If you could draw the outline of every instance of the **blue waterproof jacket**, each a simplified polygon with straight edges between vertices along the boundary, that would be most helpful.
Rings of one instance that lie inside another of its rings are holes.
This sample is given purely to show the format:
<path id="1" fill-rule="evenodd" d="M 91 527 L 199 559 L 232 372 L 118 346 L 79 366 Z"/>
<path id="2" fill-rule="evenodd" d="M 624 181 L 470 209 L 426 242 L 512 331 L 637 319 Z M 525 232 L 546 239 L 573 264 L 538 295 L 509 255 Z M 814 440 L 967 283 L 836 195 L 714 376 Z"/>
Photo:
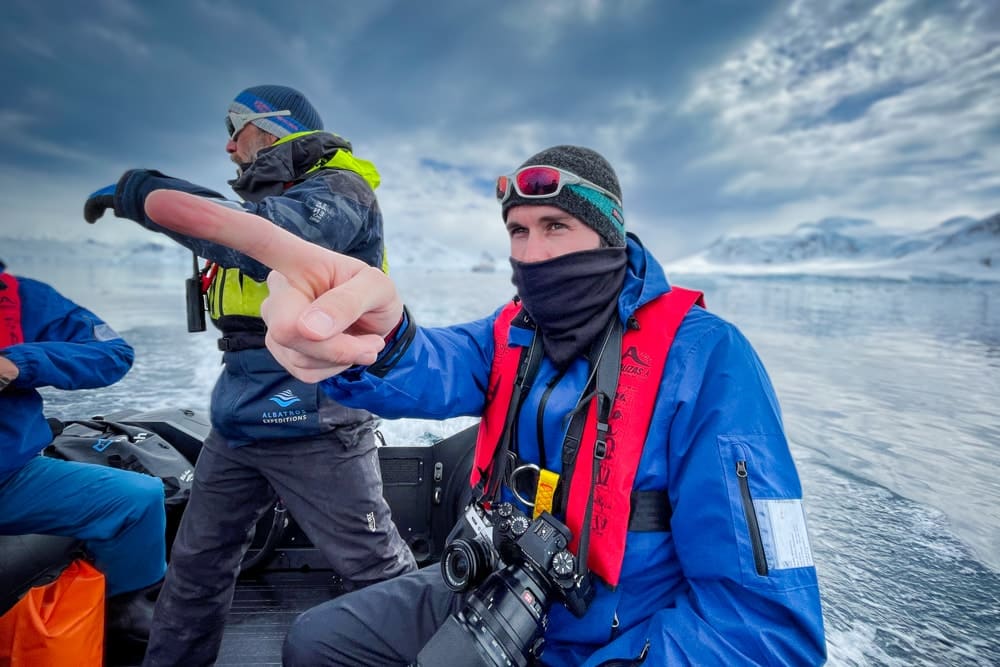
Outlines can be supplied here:
<path id="1" fill-rule="evenodd" d="M 43 413 L 43 400 L 36 388 L 49 386 L 67 390 L 108 386 L 120 380 L 131 367 L 134 357 L 133 349 L 108 325 L 90 311 L 75 304 L 44 283 L 18 276 L 18 288 L 21 305 L 21 327 L 24 339 L 23 343 L 0 348 L 0 355 L 5 356 L 18 367 L 19 375 L 0 395 L 0 473 L 17 470 L 46 446 L 53 436 Z M 5 269 L 0 262 L 0 273 Z"/>
<path id="2" fill-rule="evenodd" d="M 608 661 L 645 658 L 645 665 L 815 665 L 825 661 L 825 643 L 817 577 L 809 550 L 801 504 L 802 490 L 783 430 L 779 406 L 767 374 L 751 345 L 733 325 L 696 306 L 682 322 L 670 351 L 634 485 L 637 490 L 667 490 L 673 510 L 670 532 L 629 532 L 620 583 L 614 590 L 600 582 L 594 602 L 581 620 L 557 604 L 551 610 L 542 659 L 546 665 L 599 665 Z M 364 407 L 386 418 L 411 417 L 436 419 L 483 413 L 492 358 L 494 313 L 490 318 L 444 328 L 415 328 L 412 343 L 404 351 L 391 344 L 374 367 L 352 369 L 322 383 L 332 397 L 345 404 Z M 577 404 L 588 378 L 588 362 L 580 358 L 563 376 L 545 359 L 519 414 L 517 449 L 522 459 L 539 464 L 539 436 L 544 440 L 545 467 L 559 473 L 568 412 Z M 618 305 L 623 323 L 640 306 L 671 289 L 661 267 L 633 235 L 628 240 L 628 272 Z M 516 328 L 510 342 L 527 346 L 531 340 L 516 340 Z"/>

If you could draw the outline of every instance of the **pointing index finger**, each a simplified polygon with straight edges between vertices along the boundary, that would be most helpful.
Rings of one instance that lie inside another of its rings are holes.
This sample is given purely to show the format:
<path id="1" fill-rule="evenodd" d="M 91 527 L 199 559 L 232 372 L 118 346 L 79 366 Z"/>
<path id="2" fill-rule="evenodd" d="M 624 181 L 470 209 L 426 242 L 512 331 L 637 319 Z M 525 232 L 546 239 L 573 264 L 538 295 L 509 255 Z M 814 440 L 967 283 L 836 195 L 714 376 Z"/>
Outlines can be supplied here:
<path id="1" fill-rule="evenodd" d="M 300 267 L 309 266 L 312 261 L 329 263 L 335 254 L 297 237 L 265 219 L 247 212 L 233 209 L 204 198 L 179 191 L 157 190 L 148 195 L 145 204 L 146 213 L 159 224 L 182 234 L 214 242 L 237 250 L 290 277 L 300 277 L 311 284 L 309 277 L 302 275 Z M 319 285 L 310 285 L 315 289 Z"/>

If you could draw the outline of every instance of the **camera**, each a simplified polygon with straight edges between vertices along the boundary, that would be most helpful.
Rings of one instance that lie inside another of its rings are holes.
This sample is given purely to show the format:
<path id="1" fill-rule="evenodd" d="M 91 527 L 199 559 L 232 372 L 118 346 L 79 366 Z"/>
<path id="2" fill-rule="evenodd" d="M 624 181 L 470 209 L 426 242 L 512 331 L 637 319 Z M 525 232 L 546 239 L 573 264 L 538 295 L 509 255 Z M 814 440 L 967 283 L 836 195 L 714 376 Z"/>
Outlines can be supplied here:
<path id="1" fill-rule="evenodd" d="M 511 503 L 502 501 L 491 509 L 474 502 L 466 510 L 459 528 L 463 534 L 447 545 L 441 560 L 441 571 L 446 585 L 453 591 L 466 594 L 461 609 L 451 616 L 418 654 L 417 666 L 446 665 L 476 667 L 527 666 L 530 658 L 540 651 L 550 606 L 557 601 L 563 604 L 578 618 L 584 615 L 595 594 L 591 577 L 577 572 L 577 559 L 567 548 L 572 537 L 570 529 L 547 512 L 532 520 Z"/>

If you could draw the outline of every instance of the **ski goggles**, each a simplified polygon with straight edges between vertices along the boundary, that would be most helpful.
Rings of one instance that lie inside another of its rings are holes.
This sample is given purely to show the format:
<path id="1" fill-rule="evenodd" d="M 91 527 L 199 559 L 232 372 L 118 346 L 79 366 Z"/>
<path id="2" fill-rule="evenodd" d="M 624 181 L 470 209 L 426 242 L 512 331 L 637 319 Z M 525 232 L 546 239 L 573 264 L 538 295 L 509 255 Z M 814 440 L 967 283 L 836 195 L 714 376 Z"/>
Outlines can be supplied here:
<path id="1" fill-rule="evenodd" d="M 225 121 L 227 130 L 231 139 L 235 140 L 240 131 L 249 123 L 255 120 L 266 118 L 281 116 L 291 116 L 291 110 L 276 111 L 256 113 L 242 113 L 230 111 L 227 115 Z"/>
<path id="2" fill-rule="evenodd" d="M 539 199 L 556 197 L 565 185 L 579 185 L 596 191 L 608 197 L 621 208 L 622 204 L 618 196 L 594 183 L 568 171 L 552 166 L 535 165 L 523 167 L 511 174 L 498 177 L 496 184 L 496 199 L 502 204 L 515 192 L 521 197 L 527 199 Z"/>

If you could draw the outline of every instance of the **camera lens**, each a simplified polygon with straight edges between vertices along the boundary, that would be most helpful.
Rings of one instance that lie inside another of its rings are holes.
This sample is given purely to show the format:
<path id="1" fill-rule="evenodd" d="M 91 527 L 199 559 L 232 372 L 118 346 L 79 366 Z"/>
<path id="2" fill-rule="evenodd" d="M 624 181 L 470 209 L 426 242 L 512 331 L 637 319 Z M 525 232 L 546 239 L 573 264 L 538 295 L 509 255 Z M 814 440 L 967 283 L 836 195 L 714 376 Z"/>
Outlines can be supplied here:
<path id="1" fill-rule="evenodd" d="M 452 557 L 449 561 L 449 581 L 463 585 L 468 581 L 471 568 L 467 553 L 461 551 L 457 551 L 452 554 Z"/>
<path id="2" fill-rule="evenodd" d="M 442 556 L 441 564 L 442 574 L 446 585 L 455 592 L 465 592 L 481 583 L 494 568 L 495 562 L 492 549 L 486 544 L 477 539 L 457 539 L 447 546 Z"/>

